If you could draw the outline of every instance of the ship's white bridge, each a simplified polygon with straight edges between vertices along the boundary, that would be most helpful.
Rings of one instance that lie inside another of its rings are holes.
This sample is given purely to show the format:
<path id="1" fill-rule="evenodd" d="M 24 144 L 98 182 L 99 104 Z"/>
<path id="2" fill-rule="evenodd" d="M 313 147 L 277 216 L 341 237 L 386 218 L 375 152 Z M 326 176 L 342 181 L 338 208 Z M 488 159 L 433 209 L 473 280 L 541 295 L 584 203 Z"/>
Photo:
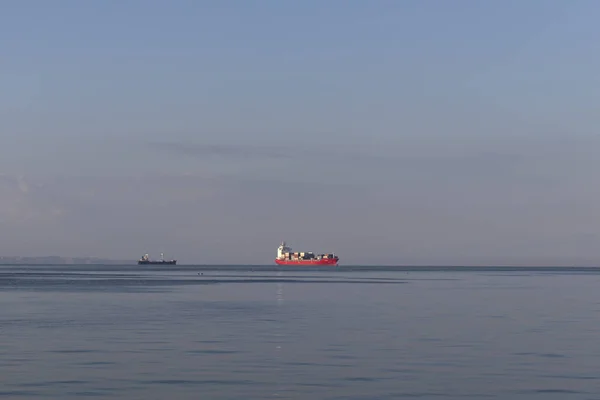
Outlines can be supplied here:
<path id="1" fill-rule="evenodd" d="M 278 248 L 277 253 L 277 258 L 279 259 L 283 259 L 285 253 L 290 253 L 292 252 L 292 248 L 288 246 L 287 246 L 285 241 L 284 240 Z"/>

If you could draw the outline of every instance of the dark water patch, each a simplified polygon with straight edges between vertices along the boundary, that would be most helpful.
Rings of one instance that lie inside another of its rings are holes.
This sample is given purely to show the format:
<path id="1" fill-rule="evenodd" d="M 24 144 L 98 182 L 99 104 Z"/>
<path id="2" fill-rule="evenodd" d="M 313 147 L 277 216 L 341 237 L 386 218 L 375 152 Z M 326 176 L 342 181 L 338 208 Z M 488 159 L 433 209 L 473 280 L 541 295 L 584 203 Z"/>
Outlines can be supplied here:
<path id="1" fill-rule="evenodd" d="M 30 358 L 8 358 L 3 360 L 5 361 L 18 363 L 22 363 L 32 361 L 32 359 Z"/>
<path id="2" fill-rule="evenodd" d="M 138 345 L 166 345 L 172 342 L 169 341 L 161 340 L 142 341 L 142 340 L 137 342 Z M 120 343 L 120 341 L 119 341 L 115 341 L 113 342 Z"/>
<path id="3" fill-rule="evenodd" d="M 338 368 L 344 368 L 355 367 L 351 364 L 344 364 L 328 362 L 307 362 L 287 361 L 282 361 L 282 365 L 293 367 L 309 367 Z"/>
<path id="4" fill-rule="evenodd" d="M 342 379 L 345 381 L 354 382 L 373 382 L 385 380 L 382 378 L 362 377 L 347 377 Z"/>
<path id="5" fill-rule="evenodd" d="M 109 366 L 116 365 L 116 362 L 106 361 L 87 361 L 85 362 L 81 362 L 76 364 L 76 365 L 90 367 Z"/>
<path id="6" fill-rule="evenodd" d="M 124 285 L 114 287 L 96 286 L 90 286 L 84 287 L 73 285 L 66 287 L 40 284 L 38 285 L 20 286 L 16 285 L 11 287 L 4 287 L 0 284 L 0 291 L 18 291 L 20 292 L 25 291 L 33 293 L 93 293 L 104 293 L 108 294 L 112 293 L 116 294 L 121 293 L 152 293 L 161 294 L 173 292 L 174 288 L 172 287 L 159 288 L 146 286 L 147 287 L 135 287 Z"/>
<path id="7" fill-rule="evenodd" d="M 252 303 L 221 301 L 209 301 L 198 305 L 198 311 L 205 312 L 214 312 L 219 317 L 225 317 L 229 315 L 229 313 L 250 312 L 260 315 L 270 312 L 270 306 L 274 311 L 278 307 L 274 304 Z"/>
<path id="8" fill-rule="evenodd" d="M 57 320 L 33 320 L 17 325 L 11 325 L 12 330 L 19 329 L 25 329 L 30 328 L 48 330 L 71 328 L 69 329 L 89 328 L 105 329 L 112 327 L 117 326 L 123 321 L 99 321 L 91 319 L 87 320 L 82 319 L 80 320 L 74 321 L 55 319 Z M 126 340 L 105 339 L 105 343 L 124 343 L 129 342 Z"/>
<path id="9" fill-rule="evenodd" d="M 298 383 L 297 385 L 301 387 L 306 387 L 325 388 L 330 388 L 341 387 L 344 385 L 337 384 L 332 382 L 328 383 L 316 383 L 306 382 L 304 383 Z"/>
<path id="10" fill-rule="evenodd" d="M 323 284 L 372 284 L 380 285 L 385 284 L 402 284 L 408 282 L 403 280 L 389 281 L 382 281 L 358 280 L 327 279 L 297 279 L 279 278 L 259 279 L 249 278 L 247 279 L 232 279 L 212 280 L 208 281 L 215 284 L 238 283 L 279 283 L 302 284 L 312 284 L 316 283 Z"/>
<path id="11" fill-rule="evenodd" d="M 473 348 L 474 346 L 474 344 L 448 344 L 441 347 L 449 349 L 454 348 L 462 348 L 466 349 Z"/>
<path id="12" fill-rule="evenodd" d="M 394 393 L 389 395 L 390 400 L 391 399 L 404 398 L 431 398 L 444 397 L 448 397 L 449 395 L 444 393 L 428 392 L 416 392 L 412 393 L 410 392 L 408 393 Z"/>
<path id="13" fill-rule="evenodd" d="M 577 375 L 538 375 L 539 377 L 544 378 L 556 379 L 577 380 L 599 380 L 600 376 Z"/>
<path id="14" fill-rule="evenodd" d="M 18 384 L 17 386 L 28 387 L 44 387 L 61 386 L 80 385 L 84 385 L 89 384 L 89 381 L 77 380 L 65 380 L 63 381 L 53 381 L 35 382 Z"/>
<path id="15" fill-rule="evenodd" d="M 19 367 L 21 364 L 22 363 L 18 363 L 2 361 L 0 359 L 0 367 L 11 368 L 15 367 Z"/>
<path id="16" fill-rule="evenodd" d="M 99 351 L 95 350 L 93 350 L 87 349 L 89 350 L 79 349 L 70 349 L 66 350 L 55 350 L 49 351 L 50 353 L 65 354 L 81 354 L 92 353 L 96 353 Z"/>
<path id="17" fill-rule="evenodd" d="M 0 319 L 0 327 L 5 327 L 8 325 L 16 325 L 29 324 L 31 321 L 28 319 L 16 318 L 14 319 Z"/>
<path id="18" fill-rule="evenodd" d="M 439 397 L 454 398 L 454 397 L 446 393 L 426 392 L 409 392 L 405 393 L 399 392 L 401 393 L 391 393 L 384 395 L 375 396 L 367 395 L 350 395 L 330 397 L 325 398 L 328 400 L 390 400 L 394 399 L 417 398 L 437 398 Z M 455 397 L 457 398 L 469 398 L 473 397 L 478 398 L 484 397 L 485 398 L 490 397 L 494 397 L 496 396 L 484 395 L 463 395 Z"/>
<path id="19" fill-rule="evenodd" d="M 12 391 L 8 391 L 0 390 L 0 397 L 9 396 L 9 398 L 16 397 L 45 397 L 45 395 L 37 392 L 29 391 L 16 390 Z"/>
<path id="20" fill-rule="evenodd" d="M 352 355 L 344 354 L 338 354 L 334 355 L 331 355 L 330 358 L 335 359 L 348 360 L 352 360 L 356 359 L 356 357 Z"/>
<path id="21" fill-rule="evenodd" d="M 141 348 L 139 352 L 141 353 L 154 352 L 152 353 L 157 352 L 159 353 L 164 352 L 170 352 L 168 353 L 175 351 L 175 348 L 171 347 L 158 347 L 152 348 L 154 347 L 149 347 L 147 348 Z"/>
<path id="22" fill-rule="evenodd" d="M 516 391 L 512 393 L 527 394 L 587 394 L 587 392 L 567 389 L 532 389 L 530 390 Z"/>
<path id="23" fill-rule="evenodd" d="M 187 351 L 187 353 L 192 354 L 237 354 L 242 353 L 241 351 L 231 350 L 220 350 L 214 349 L 216 350 L 191 350 Z"/>
<path id="24" fill-rule="evenodd" d="M 393 374 L 395 375 L 395 379 L 413 379 L 419 375 L 422 371 L 422 370 L 411 368 L 388 368 L 390 369 L 386 369 L 386 373 Z"/>
<path id="25" fill-rule="evenodd" d="M 46 272 L 38 271 L 34 272 L 28 271 L 15 271 L 13 272 L 0 272 L 0 280 L 7 279 L 20 279 L 24 277 L 31 278 L 46 279 L 50 278 L 75 279 L 88 279 L 91 277 L 99 277 L 107 279 L 141 279 L 146 275 L 140 274 L 127 274 L 123 273 L 115 274 L 111 274 L 101 273 L 97 271 L 92 273 L 88 272 Z"/>
<path id="26" fill-rule="evenodd" d="M 539 357 L 546 358 L 565 358 L 566 356 L 561 354 L 551 353 L 547 353 L 543 354 L 539 354 Z"/>
<path id="27" fill-rule="evenodd" d="M 184 386 L 199 385 L 228 385 L 241 386 L 254 385 L 261 384 L 261 382 L 252 381 L 248 380 L 186 380 L 168 379 L 166 380 L 156 380 L 140 381 L 139 383 L 143 384 L 156 385 L 180 385 Z"/>
<path id="28" fill-rule="evenodd" d="M 319 363 L 307 362 L 297 362 L 291 361 L 289 362 L 284 362 L 284 365 L 293 366 L 307 366 L 312 367 L 321 365 Z"/>
<path id="29" fill-rule="evenodd" d="M 69 396 L 73 396 L 77 398 L 86 397 L 103 397 L 109 395 L 113 395 L 115 391 L 109 390 L 98 390 L 96 391 L 89 391 L 67 392 L 66 395 Z"/>
<path id="30" fill-rule="evenodd" d="M 348 363 L 344 364 L 338 363 L 329 363 L 327 364 L 323 364 L 323 366 L 327 366 L 328 367 L 341 369 L 346 368 L 354 368 L 357 366 L 353 363 Z"/>
<path id="31" fill-rule="evenodd" d="M 270 280 L 281 279 L 289 279 L 306 281 L 310 281 L 315 279 L 322 280 L 324 274 L 300 274 L 290 275 L 288 272 L 285 276 L 260 274 L 229 274 L 208 273 L 201 275 L 189 275 L 192 277 L 198 277 L 206 279 L 221 279 L 228 280 L 243 279 L 244 281 L 249 280 L 255 280 L 266 279 Z M 341 279 L 348 281 L 374 282 L 397 281 L 404 281 L 408 279 L 404 276 L 402 278 L 392 277 L 376 277 L 354 276 L 345 276 L 342 278 L 337 277 L 336 274 L 328 274 L 327 281 Z M 460 279 L 454 278 L 411 278 L 411 280 L 431 280 L 454 281 Z"/>

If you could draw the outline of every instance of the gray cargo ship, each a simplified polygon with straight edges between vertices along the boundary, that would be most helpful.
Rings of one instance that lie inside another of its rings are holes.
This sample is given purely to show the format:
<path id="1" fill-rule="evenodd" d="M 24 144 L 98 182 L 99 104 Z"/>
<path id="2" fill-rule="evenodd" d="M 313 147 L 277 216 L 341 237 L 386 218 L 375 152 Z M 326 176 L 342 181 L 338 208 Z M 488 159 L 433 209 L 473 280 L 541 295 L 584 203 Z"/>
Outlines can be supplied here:
<path id="1" fill-rule="evenodd" d="M 149 265 L 147 264 L 156 265 L 176 265 L 177 260 L 173 259 L 174 260 L 165 260 L 162 252 L 161 255 L 161 259 L 159 260 L 150 260 L 148 254 L 145 254 L 142 258 L 138 260 L 138 265 Z"/>

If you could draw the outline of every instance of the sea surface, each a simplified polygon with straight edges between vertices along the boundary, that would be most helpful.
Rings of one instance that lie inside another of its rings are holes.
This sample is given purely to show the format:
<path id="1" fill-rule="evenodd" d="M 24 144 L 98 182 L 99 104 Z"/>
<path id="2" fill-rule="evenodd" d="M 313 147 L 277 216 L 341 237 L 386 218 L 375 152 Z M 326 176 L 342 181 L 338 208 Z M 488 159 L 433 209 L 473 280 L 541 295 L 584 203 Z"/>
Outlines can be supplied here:
<path id="1" fill-rule="evenodd" d="M 0 398 L 92 399 L 366 399 L 600 399 L 600 268 L 383 268 L 371 267 L 309 268 L 162 266 L 0 266 Z"/>

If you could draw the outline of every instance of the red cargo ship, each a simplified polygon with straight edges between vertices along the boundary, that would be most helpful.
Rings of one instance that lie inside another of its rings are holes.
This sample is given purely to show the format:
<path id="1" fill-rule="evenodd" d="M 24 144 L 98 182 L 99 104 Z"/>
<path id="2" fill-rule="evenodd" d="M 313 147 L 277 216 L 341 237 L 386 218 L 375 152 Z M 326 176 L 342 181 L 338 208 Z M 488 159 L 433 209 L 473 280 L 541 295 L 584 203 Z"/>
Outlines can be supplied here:
<path id="1" fill-rule="evenodd" d="M 292 252 L 291 247 L 288 247 L 285 242 L 282 242 L 277 251 L 277 257 L 274 262 L 279 265 L 295 265 L 318 266 L 337 266 L 339 259 L 334 253 L 315 255 L 311 252 Z"/>

